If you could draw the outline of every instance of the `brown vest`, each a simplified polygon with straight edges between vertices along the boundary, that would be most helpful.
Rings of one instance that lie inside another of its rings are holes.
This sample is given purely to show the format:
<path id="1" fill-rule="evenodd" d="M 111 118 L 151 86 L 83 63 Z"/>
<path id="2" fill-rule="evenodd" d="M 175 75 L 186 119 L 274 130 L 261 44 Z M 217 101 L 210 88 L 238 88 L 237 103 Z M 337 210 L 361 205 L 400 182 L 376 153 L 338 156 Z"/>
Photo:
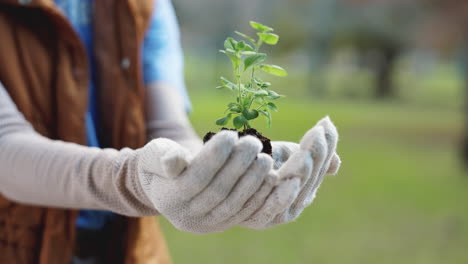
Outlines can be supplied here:
<path id="1" fill-rule="evenodd" d="M 84 118 L 87 107 L 87 92 L 89 80 L 88 62 L 85 49 L 76 33 L 66 19 L 56 8 L 52 0 L 0 0 L 0 82 L 4 85 L 19 109 L 39 133 L 47 137 L 80 144 L 86 144 L 86 135 Z M 106 137 L 100 139 L 103 146 L 118 148 L 126 147 L 137 148 L 146 143 L 144 116 L 144 88 L 140 61 L 140 47 L 151 16 L 154 0 L 95 0 L 94 44 L 99 92 L 99 101 L 102 125 L 97 129 Z M 77 211 L 27 206 L 12 202 L 0 196 L 0 263 L 17 263 L 70 264 L 74 242 Z M 155 218 L 150 217 L 138 218 L 120 217 L 120 228 L 114 233 L 124 239 L 109 239 L 110 256 L 121 256 L 107 261 L 110 263 L 170 263 L 165 243 Z"/>

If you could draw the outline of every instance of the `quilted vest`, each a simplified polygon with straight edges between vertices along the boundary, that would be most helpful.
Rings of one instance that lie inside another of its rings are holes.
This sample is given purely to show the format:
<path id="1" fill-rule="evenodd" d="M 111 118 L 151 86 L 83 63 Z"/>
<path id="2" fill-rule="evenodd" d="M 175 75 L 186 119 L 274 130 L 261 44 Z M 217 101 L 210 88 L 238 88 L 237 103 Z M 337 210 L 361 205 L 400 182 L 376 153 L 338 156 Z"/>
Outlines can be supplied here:
<path id="1" fill-rule="evenodd" d="M 85 48 L 70 24 L 57 8 L 52 0 L 0 0 L 0 81 L 6 88 L 18 108 L 39 133 L 49 138 L 86 145 L 85 115 L 87 108 L 89 69 Z M 154 0 L 95 0 L 94 38 L 101 125 L 99 129 L 100 139 L 103 146 L 119 149 L 124 147 L 139 148 L 145 144 L 144 101 L 145 92 L 140 61 L 141 45 L 153 11 Z M 76 210 L 37 207 L 19 204 L 0 196 L 0 263 L 33 264 L 70 264 L 74 246 Z M 170 260 L 163 236 L 154 217 L 131 218 L 121 216 L 115 226 L 114 237 L 109 238 L 108 263 L 143 264 L 168 264 Z"/>

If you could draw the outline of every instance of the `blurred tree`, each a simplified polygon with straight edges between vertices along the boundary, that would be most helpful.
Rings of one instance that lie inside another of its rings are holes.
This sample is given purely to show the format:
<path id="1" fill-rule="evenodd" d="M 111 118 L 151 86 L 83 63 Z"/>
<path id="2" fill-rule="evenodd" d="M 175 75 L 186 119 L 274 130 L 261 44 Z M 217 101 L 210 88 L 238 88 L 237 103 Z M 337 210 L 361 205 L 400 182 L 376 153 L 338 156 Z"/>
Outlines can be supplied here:
<path id="1" fill-rule="evenodd" d="M 464 122 L 464 131 L 461 146 L 461 157 L 464 165 L 468 168 L 468 1 L 446 0 L 429 0 L 433 11 L 433 16 L 439 18 L 437 21 L 443 21 L 444 26 L 452 34 L 447 36 L 447 34 L 442 38 L 446 43 L 448 39 L 453 40 L 450 42 L 459 44 L 458 60 L 460 64 L 461 71 L 463 75 L 465 84 L 464 106 L 465 119 Z"/>
<path id="2" fill-rule="evenodd" d="M 350 45 L 354 47 L 362 58 L 361 61 L 371 62 L 362 66 L 369 67 L 375 74 L 375 92 L 374 94 L 376 98 L 386 98 L 396 96 L 394 85 L 392 81 L 396 62 L 399 57 L 410 43 L 411 37 L 417 27 L 423 7 L 419 1 L 389 0 L 338 0 L 338 7 L 335 22 L 336 26 L 335 44 L 337 48 Z M 365 59 L 366 56 L 371 58 Z"/>
<path id="3" fill-rule="evenodd" d="M 464 133 L 461 142 L 460 153 L 464 165 L 468 167 L 468 1 L 448 0 L 426 0 L 425 3 L 430 7 L 430 11 L 425 22 L 425 29 L 421 35 L 426 45 L 430 45 L 435 49 L 444 54 L 453 53 L 459 63 L 462 74 L 464 78 L 464 88 L 465 92 L 464 99 L 464 110 L 465 114 L 464 127 Z"/>

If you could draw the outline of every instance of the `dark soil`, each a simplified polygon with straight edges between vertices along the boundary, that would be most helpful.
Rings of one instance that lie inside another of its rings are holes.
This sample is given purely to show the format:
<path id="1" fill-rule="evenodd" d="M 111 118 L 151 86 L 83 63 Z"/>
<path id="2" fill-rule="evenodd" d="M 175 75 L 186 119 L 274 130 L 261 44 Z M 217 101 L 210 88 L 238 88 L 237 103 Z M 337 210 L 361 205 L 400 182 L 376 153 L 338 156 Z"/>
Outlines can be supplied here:
<path id="1" fill-rule="evenodd" d="M 255 129 L 251 128 L 246 129 L 242 131 L 238 131 L 234 129 L 223 128 L 220 130 L 227 130 L 236 131 L 240 137 L 244 136 L 249 135 L 256 137 L 260 140 L 263 146 L 262 152 L 271 155 L 272 153 L 272 148 L 270 139 L 265 137 L 259 132 Z M 205 143 L 211 139 L 216 133 L 212 132 L 208 132 L 203 138 L 203 142 Z"/>

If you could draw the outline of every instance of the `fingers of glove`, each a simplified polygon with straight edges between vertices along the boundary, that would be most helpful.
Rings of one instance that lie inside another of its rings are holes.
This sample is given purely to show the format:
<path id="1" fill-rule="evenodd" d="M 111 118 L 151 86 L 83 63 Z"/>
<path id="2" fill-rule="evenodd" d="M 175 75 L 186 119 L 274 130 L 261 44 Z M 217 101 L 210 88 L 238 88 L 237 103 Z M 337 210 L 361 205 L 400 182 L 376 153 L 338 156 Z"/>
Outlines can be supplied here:
<path id="1" fill-rule="evenodd" d="M 281 214 L 275 217 L 275 218 L 271 224 L 271 226 L 277 225 L 286 221 L 291 221 L 297 218 L 304 209 L 312 203 L 315 198 L 319 185 L 323 180 L 323 176 L 320 181 L 320 178 L 317 185 L 315 182 L 316 186 L 304 186 L 302 191 L 298 195 L 297 199 L 290 208 Z M 334 153 L 330 163 L 330 165 L 327 171 L 327 174 L 331 174 L 333 175 L 337 173 L 340 167 L 341 163 L 340 158 L 337 153 Z M 314 184 L 314 182 L 309 182 L 309 184 Z M 305 190 L 309 190 L 308 192 Z"/>
<path id="2" fill-rule="evenodd" d="M 238 134 L 232 131 L 221 131 L 211 138 L 200 151 L 197 156 L 194 157 L 187 168 L 177 180 L 174 184 L 179 189 L 179 198 L 186 200 L 190 200 L 197 194 L 208 186 L 219 170 L 223 167 L 230 156 L 238 140 Z"/>
<path id="3" fill-rule="evenodd" d="M 251 136 L 245 136 L 240 139 L 234 148 L 230 157 L 225 163 L 225 164 L 216 174 L 211 183 L 191 200 L 189 206 L 192 211 L 204 214 L 210 211 L 225 199 L 231 192 L 234 186 L 249 168 L 256 158 L 262 148 L 262 144 L 258 139 Z M 269 171 L 266 169 L 265 174 Z"/>
<path id="4" fill-rule="evenodd" d="M 300 145 L 301 149 L 309 151 L 310 155 L 312 156 L 313 162 L 313 167 L 311 175 L 307 179 L 307 180 L 303 182 L 303 185 L 310 181 L 316 181 L 319 177 L 325 162 L 328 155 L 328 149 L 325 137 L 324 127 L 320 126 L 315 126 L 308 131 L 302 139 Z"/>
<path id="5" fill-rule="evenodd" d="M 158 138 L 150 142 L 141 149 L 138 152 L 141 158 L 140 163 L 144 172 L 148 174 L 156 174 L 163 177 L 170 178 L 177 177 L 187 166 L 191 156 L 188 151 L 177 143 L 169 139 L 163 138 Z"/>
<path id="6" fill-rule="evenodd" d="M 313 154 L 315 164 L 312 175 L 309 181 L 305 183 L 298 195 L 297 198 L 289 208 L 277 216 L 268 224 L 265 226 L 270 227 L 294 220 L 298 217 L 307 206 L 311 204 L 314 199 L 319 186 L 322 181 L 326 171 L 332 173 L 336 173 L 340 165 L 340 161 L 339 157 L 335 152 L 338 139 L 338 134 L 336 128 L 328 117 L 326 117 L 319 121 L 316 127 L 323 127 L 326 144 L 323 143 L 323 138 L 318 140 L 316 139 L 322 137 L 313 134 L 315 129 L 312 129 L 306 134 L 301 142 L 301 147 L 309 146 L 309 148 Z M 326 155 L 319 155 L 323 153 L 326 148 Z"/>
<path id="7" fill-rule="evenodd" d="M 324 127 L 325 137 L 327 141 L 329 153 L 329 158 L 332 158 L 331 157 L 336 150 L 338 139 L 338 133 L 336 127 L 332 122 L 328 116 L 319 121 L 316 126 L 320 126 Z"/>
<path id="8" fill-rule="evenodd" d="M 315 181 L 310 180 L 303 186 L 296 199 L 286 213 L 289 218 L 294 218 L 298 216 L 304 209 L 305 208 L 311 204 L 315 197 L 315 195 L 320 185 L 324 178 L 319 175 Z"/>
<path id="9" fill-rule="evenodd" d="M 299 144 L 294 143 L 292 142 L 278 141 L 274 141 L 270 144 L 272 144 L 272 155 L 273 159 L 275 162 L 274 168 L 277 169 L 281 167 L 283 163 L 287 161 L 291 155 L 299 149 Z"/>
<path id="10" fill-rule="evenodd" d="M 268 228 L 273 227 L 279 225 L 290 222 L 296 220 L 306 207 L 294 207 L 295 203 L 292 204 L 292 205 L 283 212 L 274 217 L 272 221 L 265 226 Z"/>
<path id="11" fill-rule="evenodd" d="M 304 137 L 305 140 L 301 142 L 301 147 L 307 147 L 310 151 L 313 161 L 313 166 L 312 171 L 310 177 L 306 181 L 302 183 L 301 187 L 302 187 L 297 198 L 292 205 L 292 210 L 297 210 L 294 208 L 304 208 L 304 202 L 307 198 L 314 190 L 319 182 L 320 182 L 324 179 L 321 176 L 327 155 L 328 149 L 325 138 L 323 126 L 316 126 L 309 131 Z M 314 135 L 313 131 L 317 131 Z M 291 212 L 294 214 L 297 212 Z"/>
<path id="12" fill-rule="evenodd" d="M 297 199 L 292 204 L 292 205 L 283 212 L 274 217 L 272 221 L 266 225 L 268 226 L 266 227 L 270 227 L 274 226 L 293 221 L 294 220 L 298 217 L 307 206 L 305 204 L 305 200 L 298 197 L 302 195 L 300 194 L 299 194 Z M 301 199 L 301 203 L 296 202 Z"/>
<path id="13" fill-rule="evenodd" d="M 294 218 L 298 216 L 303 209 L 311 204 L 315 197 L 317 191 L 323 181 L 326 174 L 329 173 L 334 174 L 338 171 L 341 161 L 338 155 L 334 153 L 330 162 L 329 167 L 327 164 L 327 171 L 321 169 L 318 175 L 314 173 L 313 179 L 315 180 L 311 180 L 306 183 L 301 190 L 296 200 L 291 207 L 289 211 L 289 216 Z"/>
<path id="14" fill-rule="evenodd" d="M 321 126 L 315 125 L 317 126 L 315 126 L 308 130 L 302 138 L 299 144 L 301 149 L 308 150 L 312 150 L 315 141 L 319 140 L 318 139 L 322 140 L 322 139 L 326 141 L 325 138 L 325 129 Z"/>
<path id="15" fill-rule="evenodd" d="M 315 181 L 311 181 L 305 186 L 303 188 L 297 199 L 292 206 L 290 214 L 292 215 L 296 215 L 306 207 L 310 205 L 314 199 L 317 191 L 324 179 L 327 174 L 336 174 L 338 171 L 341 164 L 341 161 L 338 155 L 334 153 L 331 160 L 327 166 L 326 164 L 326 168 L 322 169 Z"/>
<path id="16" fill-rule="evenodd" d="M 242 222 L 249 218 L 252 214 L 259 210 L 263 205 L 268 197 L 276 186 L 279 181 L 279 178 L 275 171 L 271 170 L 268 174 L 258 190 L 254 194 L 254 195 L 249 198 L 240 211 L 228 219 L 224 221 L 223 225 L 229 225 L 227 226 L 237 225 Z"/>
<path id="17" fill-rule="evenodd" d="M 310 176 L 312 171 L 313 165 L 313 161 L 310 152 L 306 150 L 301 149 L 296 151 L 278 171 L 278 174 L 281 179 L 296 177 L 300 179 L 302 183 L 306 182 Z"/>
<path id="18" fill-rule="evenodd" d="M 307 185 L 307 184 L 312 186 L 313 182 L 308 182 L 306 185 L 298 195 L 296 199 L 290 207 L 281 214 L 274 219 L 271 224 L 273 225 L 277 225 L 286 221 L 292 221 L 298 217 L 306 207 L 310 205 L 313 201 L 318 188 L 313 189 L 313 188 Z"/>
<path id="19" fill-rule="evenodd" d="M 161 158 L 161 162 L 162 168 L 166 175 L 170 178 L 174 178 L 181 174 L 182 171 L 188 166 L 189 162 L 189 155 L 188 151 L 184 149 L 184 153 L 181 153 L 180 148 L 179 151 L 172 150 L 168 152 Z"/>
<path id="20" fill-rule="evenodd" d="M 300 179 L 297 178 L 285 179 L 279 186 L 277 186 L 274 190 L 269 196 L 260 210 L 255 213 L 245 221 L 241 223 L 241 225 L 247 227 L 255 229 L 263 229 L 268 227 L 268 223 L 272 221 L 274 217 L 287 209 L 293 203 L 297 196 L 300 190 Z"/>
<path id="21" fill-rule="evenodd" d="M 254 196 L 261 186 L 273 166 L 273 160 L 268 154 L 260 153 L 257 158 L 247 171 L 241 178 L 231 192 L 228 197 L 224 200 L 209 213 L 209 217 L 213 219 L 212 221 L 217 221 L 222 222 L 231 217 L 238 214 L 243 208 L 247 201 Z"/>
<path id="22" fill-rule="evenodd" d="M 341 160 L 338 154 L 336 153 L 335 152 L 331 160 L 330 165 L 327 171 L 327 174 L 336 175 L 341 165 Z"/>
<path id="23" fill-rule="evenodd" d="M 328 150 L 328 154 L 325 161 L 326 166 L 324 166 L 322 170 L 322 174 L 326 174 L 326 172 L 331 164 L 331 160 L 336 150 L 338 139 L 338 135 L 337 130 L 333 123 L 331 121 L 329 117 L 328 116 L 319 121 L 317 125 L 320 126 L 324 127 L 325 137 L 327 142 Z"/>
<path id="24" fill-rule="evenodd" d="M 316 192 L 319 186 L 330 169 L 335 170 L 335 174 L 339 168 L 341 161 L 336 153 L 336 149 L 338 138 L 338 134 L 336 128 L 328 117 L 327 117 L 319 121 L 319 125 L 325 126 L 325 136 L 327 140 L 328 146 L 328 150 L 329 152 L 323 166 L 322 166 L 320 171 L 313 185 L 303 191 L 307 193 Z M 306 206 L 310 204 L 313 199 L 309 199 L 309 202 L 303 202 Z M 306 194 L 305 197 L 311 197 L 311 194 Z"/>
<path id="25" fill-rule="evenodd" d="M 325 136 L 325 129 L 321 126 L 315 126 L 307 132 L 301 140 L 300 145 L 301 149 L 310 151 L 313 159 L 313 165 L 314 165 L 311 177 L 307 180 L 315 180 L 319 175 L 321 171 L 325 161 L 328 156 L 328 148 Z"/>

